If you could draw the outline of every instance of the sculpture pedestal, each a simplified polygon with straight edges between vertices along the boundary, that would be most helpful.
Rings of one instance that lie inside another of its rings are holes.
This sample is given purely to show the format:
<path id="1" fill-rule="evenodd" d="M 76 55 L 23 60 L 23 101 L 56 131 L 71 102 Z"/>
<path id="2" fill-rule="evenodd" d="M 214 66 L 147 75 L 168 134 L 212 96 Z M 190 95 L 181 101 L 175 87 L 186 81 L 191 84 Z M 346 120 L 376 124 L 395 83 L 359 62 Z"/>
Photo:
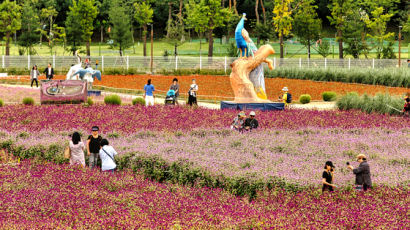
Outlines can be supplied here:
<path id="1" fill-rule="evenodd" d="M 284 103 L 275 102 L 259 103 L 240 103 L 229 101 L 221 101 L 221 109 L 226 109 L 245 110 L 256 110 L 267 111 L 284 110 Z"/>
<path id="2" fill-rule="evenodd" d="M 99 90 L 88 90 L 88 96 L 101 96 L 101 91 Z"/>

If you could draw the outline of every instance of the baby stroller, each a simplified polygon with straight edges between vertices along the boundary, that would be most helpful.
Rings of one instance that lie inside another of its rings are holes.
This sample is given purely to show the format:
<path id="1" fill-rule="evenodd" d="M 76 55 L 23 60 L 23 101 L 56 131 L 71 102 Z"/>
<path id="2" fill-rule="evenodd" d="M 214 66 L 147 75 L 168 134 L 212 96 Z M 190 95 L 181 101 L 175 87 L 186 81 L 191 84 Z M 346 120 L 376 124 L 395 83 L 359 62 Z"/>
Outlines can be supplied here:
<path id="1" fill-rule="evenodd" d="M 167 93 L 165 100 L 165 105 L 175 105 L 176 100 L 175 91 L 173 90 L 169 90 Z"/>

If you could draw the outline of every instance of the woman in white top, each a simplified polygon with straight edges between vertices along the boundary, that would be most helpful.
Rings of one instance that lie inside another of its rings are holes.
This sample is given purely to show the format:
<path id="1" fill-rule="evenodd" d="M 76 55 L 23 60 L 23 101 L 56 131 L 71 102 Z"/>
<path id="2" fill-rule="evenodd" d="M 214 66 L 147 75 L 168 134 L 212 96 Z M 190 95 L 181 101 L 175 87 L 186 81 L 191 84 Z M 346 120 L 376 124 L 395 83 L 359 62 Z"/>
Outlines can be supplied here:
<path id="1" fill-rule="evenodd" d="M 36 65 L 34 65 L 32 69 L 30 74 L 31 80 L 31 87 L 33 87 L 34 80 L 36 83 L 36 87 L 38 87 L 38 78 L 40 74 L 38 70 Z"/>
<path id="2" fill-rule="evenodd" d="M 84 167 L 85 165 L 85 161 L 84 152 L 85 146 L 84 144 L 81 140 L 80 134 L 78 132 L 74 132 L 72 136 L 72 139 L 69 144 L 70 149 L 71 153 L 70 160 L 70 165 L 80 164 Z"/>
<path id="3" fill-rule="evenodd" d="M 117 166 L 115 162 L 114 157 L 117 153 L 113 147 L 109 145 L 109 143 L 107 139 L 102 139 L 101 142 L 101 148 L 99 152 L 100 157 L 102 165 L 102 167 L 101 165 L 102 171 L 108 171 L 114 173 L 114 171 Z"/>

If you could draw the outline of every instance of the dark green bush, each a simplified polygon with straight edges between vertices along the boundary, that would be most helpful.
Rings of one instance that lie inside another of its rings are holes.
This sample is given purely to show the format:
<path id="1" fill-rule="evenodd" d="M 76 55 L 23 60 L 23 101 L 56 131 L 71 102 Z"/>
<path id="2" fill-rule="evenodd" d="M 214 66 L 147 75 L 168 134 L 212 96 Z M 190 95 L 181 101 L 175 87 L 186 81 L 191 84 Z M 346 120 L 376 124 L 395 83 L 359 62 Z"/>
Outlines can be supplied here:
<path id="1" fill-rule="evenodd" d="M 94 104 L 94 103 L 91 97 L 88 97 L 87 100 L 87 104 L 90 106 Z"/>
<path id="2" fill-rule="evenodd" d="M 132 101 L 133 106 L 134 105 L 138 104 L 141 105 L 145 105 L 145 99 L 140 97 L 136 97 L 138 98 L 134 98 Z"/>
<path id="3" fill-rule="evenodd" d="M 25 105 L 34 105 L 35 102 L 33 98 L 29 97 L 25 97 L 25 99 L 24 97 L 22 103 Z"/>
<path id="4" fill-rule="evenodd" d="M 0 106 L 1 108 L 4 104 L 3 100 L 0 99 Z"/>
<path id="5" fill-rule="evenodd" d="M 390 96 L 389 94 L 376 94 L 376 96 L 372 97 L 365 94 L 361 97 L 356 93 L 349 93 L 339 99 L 336 104 L 340 110 L 348 110 L 355 109 L 363 111 L 369 113 L 375 112 L 383 114 L 397 115 L 400 114 L 404 106 L 404 102 L 402 98 Z"/>
<path id="6" fill-rule="evenodd" d="M 110 105 L 121 105 L 121 99 L 118 95 L 114 94 L 106 96 L 105 95 L 104 102 L 105 104 Z"/>
<path id="7" fill-rule="evenodd" d="M 308 94 L 302 94 L 301 96 L 300 94 L 299 101 L 300 103 L 305 104 L 309 103 L 311 100 L 311 96 Z"/>
<path id="8" fill-rule="evenodd" d="M 335 101 L 337 99 L 337 95 L 336 92 L 331 91 L 327 91 L 322 93 L 322 97 L 324 101 Z"/>

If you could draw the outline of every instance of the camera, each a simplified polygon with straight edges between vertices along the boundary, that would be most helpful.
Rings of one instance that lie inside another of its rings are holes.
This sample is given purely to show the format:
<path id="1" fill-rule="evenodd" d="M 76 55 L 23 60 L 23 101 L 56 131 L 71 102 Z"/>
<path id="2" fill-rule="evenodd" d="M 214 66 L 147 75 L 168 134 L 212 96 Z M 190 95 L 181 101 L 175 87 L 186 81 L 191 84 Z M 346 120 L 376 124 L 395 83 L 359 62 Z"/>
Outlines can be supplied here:
<path id="1" fill-rule="evenodd" d="M 346 165 L 350 165 L 350 163 L 348 162 L 346 162 Z"/>

